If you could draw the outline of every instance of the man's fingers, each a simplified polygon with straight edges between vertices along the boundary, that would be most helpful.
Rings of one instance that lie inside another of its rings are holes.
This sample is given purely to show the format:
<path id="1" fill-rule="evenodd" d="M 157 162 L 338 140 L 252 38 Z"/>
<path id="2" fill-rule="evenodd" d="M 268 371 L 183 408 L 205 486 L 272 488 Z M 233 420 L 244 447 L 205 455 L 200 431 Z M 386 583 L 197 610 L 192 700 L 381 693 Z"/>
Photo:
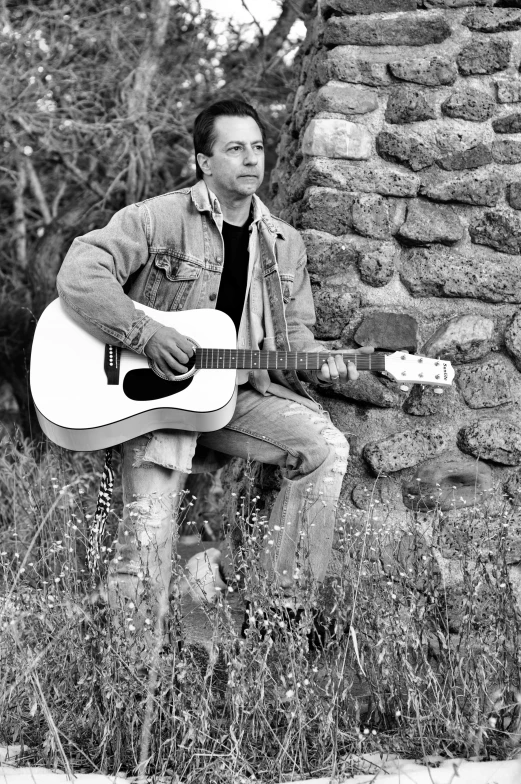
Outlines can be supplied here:
<path id="1" fill-rule="evenodd" d="M 354 381 L 358 379 L 359 375 L 358 371 L 354 363 L 350 362 L 348 362 L 347 369 L 347 375 L 349 379 L 350 380 Z"/>

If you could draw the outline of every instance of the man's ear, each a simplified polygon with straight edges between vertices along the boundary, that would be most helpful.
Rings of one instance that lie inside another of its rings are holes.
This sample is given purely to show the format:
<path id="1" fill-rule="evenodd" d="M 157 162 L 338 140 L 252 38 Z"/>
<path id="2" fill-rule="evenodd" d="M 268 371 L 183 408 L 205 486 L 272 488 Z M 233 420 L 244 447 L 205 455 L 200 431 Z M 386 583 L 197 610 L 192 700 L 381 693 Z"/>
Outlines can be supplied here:
<path id="1" fill-rule="evenodd" d="M 197 161 L 203 173 L 208 176 L 211 176 L 211 167 L 209 157 L 201 153 L 197 153 Z"/>

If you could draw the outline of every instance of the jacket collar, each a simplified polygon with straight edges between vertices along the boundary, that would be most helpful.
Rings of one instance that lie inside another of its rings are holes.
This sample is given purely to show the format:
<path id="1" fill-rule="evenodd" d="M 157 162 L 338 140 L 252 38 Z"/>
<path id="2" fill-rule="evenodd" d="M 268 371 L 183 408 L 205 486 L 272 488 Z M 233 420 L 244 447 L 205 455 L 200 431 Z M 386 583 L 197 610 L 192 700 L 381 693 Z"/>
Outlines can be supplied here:
<path id="1" fill-rule="evenodd" d="M 219 202 L 216 196 L 207 186 L 205 182 L 201 178 L 190 190 L 191 198 L 197 210 L 203 212 L 208 211 L 220 215 L 222 214 Z M 253 224 L 261 222 L 268 230 L 272 234 L 279 236 L 283 239 L 287 239 L 281 228 L 275 220 L 266 206 L 255 193 L 253 196 Z"/>

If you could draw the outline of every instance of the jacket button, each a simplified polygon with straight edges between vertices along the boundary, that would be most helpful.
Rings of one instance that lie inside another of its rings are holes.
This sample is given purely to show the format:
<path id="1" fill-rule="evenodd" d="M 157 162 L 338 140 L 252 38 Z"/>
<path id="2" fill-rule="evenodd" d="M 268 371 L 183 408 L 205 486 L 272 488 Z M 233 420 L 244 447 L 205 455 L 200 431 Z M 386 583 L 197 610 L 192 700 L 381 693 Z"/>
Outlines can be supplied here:
<path id="1" fill-rule="evenodd" d="M 222 258 L 221 256 L 217 256 L 216 258 L 216 262 L 220 263 L 222 262 Z"/>
<path id="2" fill-rule="evenodd" d="M 214 301 L 215 300 L 217 295 L 215 293 L 211 293 L 209 296 L 210 301 Z"/>

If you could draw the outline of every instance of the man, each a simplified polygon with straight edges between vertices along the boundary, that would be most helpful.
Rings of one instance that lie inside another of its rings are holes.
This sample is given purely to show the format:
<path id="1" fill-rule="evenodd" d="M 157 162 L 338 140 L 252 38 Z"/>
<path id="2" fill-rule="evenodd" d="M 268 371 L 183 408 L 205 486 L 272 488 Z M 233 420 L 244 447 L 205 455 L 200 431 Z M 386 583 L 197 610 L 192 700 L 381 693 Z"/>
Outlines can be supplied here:
<path id="1" fill-rule="evenodd" d="M 75 240 L 58 275 L 58 291 L 71 316 L 103 340 L 147 355 L 157 373 L 169 379 L 184 371 L 193 351 L 189 338 L 147 317 L 131 300 L 165 311 L 216 307 L 228 313 L 236 325 L 239 347 L 315 352 L 323 350 L 310 331 L 315 319 L 304 246 L 298 232 L 273 216 L 255 194 L 262 182 L 264 171 L 264 127 L 252 105 L 232 99 L 211 105 L 196 118 L 194 130 L 197 185 L 134 204 L 116 213 L 107 226 Z M 283 467 L 285 475 L 262 546 L 261 561 L 275 603 L 299 612 L 303 604 L 303 573 L 318 583 L 324 578 L 331 550 L 337 503 L 348 457 L 348 442 L 306 391 L 295 371 L 238 371 L 238 398 L 234 418 L 223 430 L 199 435 L 160 430 L 124 443 L 122 477 L 125 508 L 116 553 L 109 572 L 109 600 L 114 606 L 123 598 L 129 628 L 152 627 L 156 619 L 167 618 L 177 491 L 182 487 L 184 473 L 193 469 L 206 470 L 216 466 L 215 453 L 253 459 Z M 339 378 L 357 379 L 356 366 L 346 367 L 339 353 L 306 378 L 326 385 Z"/>

